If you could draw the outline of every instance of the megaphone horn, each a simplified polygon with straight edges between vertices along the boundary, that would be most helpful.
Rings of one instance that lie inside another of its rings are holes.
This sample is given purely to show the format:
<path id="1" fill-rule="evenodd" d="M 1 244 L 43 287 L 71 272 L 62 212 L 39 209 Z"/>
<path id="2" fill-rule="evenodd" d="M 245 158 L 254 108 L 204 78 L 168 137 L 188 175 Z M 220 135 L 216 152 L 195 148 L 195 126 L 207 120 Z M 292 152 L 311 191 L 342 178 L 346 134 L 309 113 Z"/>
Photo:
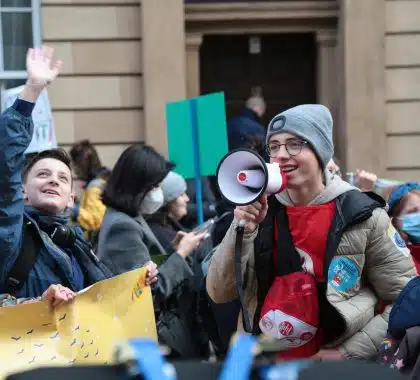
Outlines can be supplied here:
<path id="1" fill-rule="evenodd" d="M 246 149 L 239 149 L 231 152 L 223 157 L 217 169 L 217 182 L 220 192 L 225 199 L 231 203 L 237 205 L 246 205 L 254 202 L 263 194 L 271 195 L 283 191 L 286 186 L 287 177 L 281 170 L 277 163 L 266 163 L 262 157 L 252 150 Z"/>
<path id="2" fill-rule="evenodd" d="M 244 170 L 240 171 L 237 175 L 237 179 L 240 184 L 248 187 L 255 188 L 260 188 L 264 185 L 265 181 L 265 175 L 263 170 L 257 170 Z"/>

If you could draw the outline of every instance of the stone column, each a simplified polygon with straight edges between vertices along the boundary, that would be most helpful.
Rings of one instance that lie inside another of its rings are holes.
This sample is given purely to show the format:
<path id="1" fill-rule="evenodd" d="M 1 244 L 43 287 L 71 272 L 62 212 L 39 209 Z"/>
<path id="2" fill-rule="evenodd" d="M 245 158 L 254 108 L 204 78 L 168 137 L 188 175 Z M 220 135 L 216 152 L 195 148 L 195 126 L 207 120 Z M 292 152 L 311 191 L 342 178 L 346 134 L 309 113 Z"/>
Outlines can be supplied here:
<path id="1" fill-rule="evenodd" d="M 187 96 L 191 97 L 200 96 L 200 49 L 202 42 L 202 35 L 197 33 L 188 33 L 186 37 L 186 49 L 187 87 Z"/>
<path id="2" fill-rule="evenodd" d="M 185 42 L 184 0 L 143 0 L 141 4 L 142 20 L 142 42 L 144 106 L 145 120 L 144 128 L 145 132 L 145 141 L 156 148 L 160 153 L 167 155 L 166 121 L 165 116 L 165 107 L 168 102 L 180 100 L 186 98 L 186 77 Z"/>
<path id="3" fill-rule="evenodd" d="M 336 64 L 336 58 L 335 51 L 337 39 L 337 30 L 320 30 L 316 32 L 317 50 L 317 94 L 318 102 L 323 104 L 328 107 L 333 107 L 334 99 L 334 94 L 336 86 L 336 75 L 337 71 Z"/>
<path id="4" fill-rule="evenodd" d="M 333 116 L 334 124 L 333 134 L 335 149 L 335 156 L 342 160 L 343 153 L 341 140 L 342 134 L 338 121 L 337 82 L 337 62 L 336 57 L 337 35 L 337 29 L 321 29 L 316 32 L 317 52 L 317 99 L 318 103 L 322 104 L 329 108 Z"/>
<path id="5" fill-rule="evenodd" d="M 358 1 L 350 0 L 340 0 L 340 9 L 338 43 L 339 93 L 340 104 L 339 109 L 340 126 L 345 133 L 345 164 L 347 170 L 353 171 L 359 168 L 364 168 L 381 175 L 385 173 L 387 157 L 386 141 L 385 64 L 385 1 L 381 0 Z"/>

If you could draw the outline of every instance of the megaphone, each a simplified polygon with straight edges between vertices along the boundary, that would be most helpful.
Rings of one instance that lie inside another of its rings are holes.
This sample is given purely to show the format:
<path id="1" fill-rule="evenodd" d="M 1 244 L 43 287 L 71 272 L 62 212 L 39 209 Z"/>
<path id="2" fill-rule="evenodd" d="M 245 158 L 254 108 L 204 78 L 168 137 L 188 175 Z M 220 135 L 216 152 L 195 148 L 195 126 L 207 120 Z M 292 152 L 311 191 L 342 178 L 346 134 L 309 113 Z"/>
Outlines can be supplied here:
<path id="1" fill-rule="evenodd" d="M 254 151 L 247 149 L 238 149 L 229 153 L 223 157 L 218 166 L 216 174 L 217 182 L 220 193 L 227 201 L 235 205 L 247 205 L 253 203 L 263 194 L 272 195 L 280 192 L 285 189 L 287 182 L 287 177 L 281 170 L 278 163 L 266 163 L 262 157 Z"/>

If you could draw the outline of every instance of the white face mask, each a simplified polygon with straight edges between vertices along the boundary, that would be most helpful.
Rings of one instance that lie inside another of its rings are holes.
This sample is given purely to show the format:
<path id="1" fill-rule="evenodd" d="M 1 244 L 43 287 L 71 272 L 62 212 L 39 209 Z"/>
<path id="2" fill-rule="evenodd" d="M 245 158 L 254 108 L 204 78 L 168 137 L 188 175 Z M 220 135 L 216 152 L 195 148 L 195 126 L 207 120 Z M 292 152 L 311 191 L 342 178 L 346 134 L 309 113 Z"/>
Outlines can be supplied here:
<path id="1" fill-rule="evenodd" d="M 164 202 L 164 198 L 162 189 L 159 187 L 153 189 L 147 193 L 143 200 L 141 204 L 140 209 L 141 214 L 150 215 L 156 212 L 162 206 Z"/>

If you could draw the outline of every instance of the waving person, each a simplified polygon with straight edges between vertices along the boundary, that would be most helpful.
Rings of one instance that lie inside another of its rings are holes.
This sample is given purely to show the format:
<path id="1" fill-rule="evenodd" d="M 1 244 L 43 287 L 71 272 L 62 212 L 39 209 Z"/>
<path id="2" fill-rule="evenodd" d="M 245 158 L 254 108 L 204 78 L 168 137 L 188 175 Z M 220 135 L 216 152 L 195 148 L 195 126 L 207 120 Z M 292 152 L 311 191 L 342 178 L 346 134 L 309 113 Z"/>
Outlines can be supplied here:
<path id="1" fill-rule="evenodd" d="M 35 103 L 41 93 L 59 74 L 62 62 L 53 60 L 53 49 L 44 45 L 42 48 L 28 50 L 26 62 L 28 78 L 23 91 L 13 105 L 2 114 L 0 121 L 0 293 L 7 293 L 19 298 L 34 298 L 41 297 L 47 289 L 58 284 L 72 292 L 76 292 L 96 282 L 111 277 L 111 272 L 94 257 L 89 244 L 84 241 L 81 231 L 70 226 L 69 221 L 74 198 L 70 159 L 65 151 L 58 149 L 44 151 L 33 157 L 26 167 L 24 153 L 32 139 L 34 128 L 31 116 Z"/>

